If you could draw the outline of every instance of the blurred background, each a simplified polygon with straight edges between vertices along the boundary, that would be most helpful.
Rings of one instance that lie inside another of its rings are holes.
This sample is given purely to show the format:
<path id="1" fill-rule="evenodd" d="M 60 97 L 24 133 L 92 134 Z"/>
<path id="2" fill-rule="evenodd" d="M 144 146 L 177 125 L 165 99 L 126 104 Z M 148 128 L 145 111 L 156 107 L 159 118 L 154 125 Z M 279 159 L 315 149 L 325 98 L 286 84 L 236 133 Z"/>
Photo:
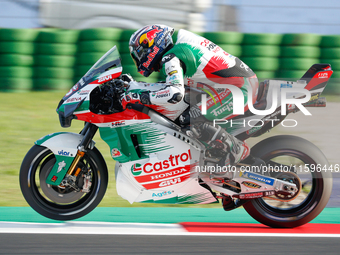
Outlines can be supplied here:
<path id="1" fill-rule="evenodd" d="M 330 63 L 335 71 L 340 70 L 340 14 L 340 1 L 330 0 L 325 3 L 319 1 L 297 0 L 278 1 L 262 0 L 257 1 L 245 0 L 176 0 L 165 2 L 154 0 L 24 0 L 0 0 L 0 38 L 0 76 L 2 80 L 0 91 L 57 90 L 67 90 L 113 45 L 117 45 L 122 57 L 124 72 L 131 73 L 136 79 L 153 82 L 162 78 L 156 73 L 145 79 L 137 72 L 129 55 L 127 43 L 133 31 L 143 26 L 156 23 L 165 24 L 173 27 L 177 30 L 183 28 L 201 34 L 222 47 L 226 51 L 240 58 L 252 68 L 260 79 L 281 78 L 299 79 L 312 64 L 319 62 Z M 339 87 L 332 81 L 325 92 L 340 93 Z M 340 76 L 336 71 L 332 78 L 337 80 Z"/>
<path id="2" fill-rule="evenodd" d="M 340 27 L 340 19 L 339 15 L 340 3 L 336 0 L 330 0 L 326 2 L 305 0 L 290 0 L 282 1 L 260 0 L 256 1 L 248 0 L 175 0 L 164 2 L 153 0 L 126 0 L 122 1 L 116 0 L 2 0 L 0 12 L 0 27 L 19 28 L 56 27 L 70 29 L 79 29 L 101 27 L 112 27 L 136 29 L 147 24 L 158 23 L 163 23 L 176 28 L 184 28 L 196 31 L 236 31 L 250 33 L 305 33 L 338 34 Z"/>
<path id="3" fill-rule="evenodd" d="M 22 159 L 35 140 L 49 133 L 61 131 L 55 109 L 62 97 L 108 49 L 116 44 L 121 54 L 124 73 L 129 73 L 137 80 L 155 82 L 163 78 L 157 72 L 145 79 L 138 73 L 129 55 L 128 40 L 133 32 L 143 26 L 155 23 L 168 25 L 178 29 L 183 28 L 200 34 L 214 42 L 228 52 L 240 58 L 253 69 L 260 79 L 299 79 L 313 63 L 331 63 L 334 73 L 324 93 L 330 101 L 339 101 L 340 87 L 340 1 L 287 0 L 283 1 L 261 0 L 175 0 L 169 1 L 147 0 L 0 0 L 0 169 L 0 184 L 2 191 L 0 206 L 19 206 L 26 205 L 22 198 L 18 184 L 18 174 Z M 336 128 L 339 124 L 339 103 L 331 103 L 328 108 L 310 112 L 319 116 L 307 121 L 308 130 L 303 125 L 295 132 L 320 146 L 332 163 L 338 163 L 338 152 L 339 133 Z M 112 183 L 101 206 L 119 205 L 128 206 L 117 197 Z M 107 161 L 110 171 L 113 171 L 114 163 L 109 153 L 108 147 L 96 137 L 97 145 Z M 75 121 L 67 132 L 79 132 L 83 124 Z M 278 130 L 271 135 L 278 133 L 292 133 L 292 130 Z M 330 132 L 325 132 L 325 127 L 332 128 Z M 112 196 L 116 202 L 112 205 Z"/>

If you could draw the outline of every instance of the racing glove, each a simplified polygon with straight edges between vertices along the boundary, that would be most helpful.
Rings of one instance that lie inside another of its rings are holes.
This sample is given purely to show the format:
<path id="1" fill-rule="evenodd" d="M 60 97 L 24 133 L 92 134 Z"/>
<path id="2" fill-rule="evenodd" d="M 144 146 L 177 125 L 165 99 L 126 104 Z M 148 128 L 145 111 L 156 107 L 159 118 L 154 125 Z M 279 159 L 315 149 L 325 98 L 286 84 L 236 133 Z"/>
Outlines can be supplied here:
<path id="1" fill-rule="evenodd" d="M 135 81 L 130 74 L 123 74 L 119 77 L 125 82 L 130 83 L 131 81 Z"/>
<path id="2" fill-rule="evenodd" d="M 150 100 L 150 96 L 149 91 L 143 90 L 131 90 L 129 91 L 124 93 L 121 98 L 121 104 L 124 110 L 125 109 L 126 109 L 128 104 L 136 104 L 149 105 L 151 104 Z"/>

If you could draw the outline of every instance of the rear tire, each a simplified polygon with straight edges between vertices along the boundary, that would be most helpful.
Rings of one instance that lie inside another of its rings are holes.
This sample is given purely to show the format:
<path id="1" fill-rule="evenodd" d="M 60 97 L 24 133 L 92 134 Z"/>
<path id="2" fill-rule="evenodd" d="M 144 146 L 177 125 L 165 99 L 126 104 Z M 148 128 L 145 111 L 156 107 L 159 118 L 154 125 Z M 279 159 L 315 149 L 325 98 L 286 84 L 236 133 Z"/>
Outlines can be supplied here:
<path id="1" fill-rule="evenodd" d="M 309 181 L 306 184 L 305 190 L 302 188 L 304 195 L 300 193 L 300 199 L 296 198 L 292 201 L 293 205 L 287 202 L 280 202 L 276 204 L 271 200 L 264 198 L 253 199 L 244 205 L 245 210 L 256 220 L 271 227 L 286 228 L 291 228 L 300 226 L 309 222 L 319 215 L 326 205 L 330 197 L 332 189 L 332 175 L 330 171 L 312 171 L 307 169 L 301 176 L 307 174 L 311 176 Z M 298 137 L 286 135 L 282 135 L 269 138 L 260 142 L 251 149 L 251 154 L 262 159 L 268 164 L 272 163 L 281 158 L 285 158 L 289 157 L 304 162 L 295 170 L 298 173 L 305 169 L 303 164 L 312 164 L 329 167 L 329 163 L 323 153 L 313 144 L 308 141 Z M 277 204 L 280 204 L 279 208 Z"/>
<path id="2" fill-rule="evenodd" d="M 25 157 L 22 163 L 20 171 L 20 184 L 21 190 L 28 204 L 36 211 L 43 216 L 56 220 L 71 220 L 79 218 L 91 212 L 100 202 L 104 196 L 106 191 L 108 180 L 108 172 L 105 162 L 100 153 L 96 148 L 87 151 L 84 156 L 79 162 L 77 167 L 82 167 L 91 170 L 91 180 L 92 184 L 88 193 L 77 192 L 72 189 L 59 186 L 48 185 L 44 181 L 51 170 L 56 160 L 54 155 L 48 148 L 36 145 L 34 145 Z"/>

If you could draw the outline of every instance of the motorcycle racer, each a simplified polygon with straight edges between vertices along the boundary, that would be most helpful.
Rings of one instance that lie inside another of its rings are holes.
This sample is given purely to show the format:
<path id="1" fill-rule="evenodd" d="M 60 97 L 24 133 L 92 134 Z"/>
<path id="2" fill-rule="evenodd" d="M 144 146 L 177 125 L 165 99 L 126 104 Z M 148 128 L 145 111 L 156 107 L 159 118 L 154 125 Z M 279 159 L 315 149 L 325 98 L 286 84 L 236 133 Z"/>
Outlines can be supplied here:
<path id="1" fill-rule="evenodd" d="M 164 25 L 150 25 L 137 30 L 131 37 L 129 43 L 130 54 L 136 65 L 139 73 L 146 77 L 155 71 L 161 71 L 166 77 L 165 84 L 160 82 L 161 88 L 155 91 L 146 90 L 141 84 L 141 89 L 133 89 L 125 93 L 121 99 L 122 107 L 126 108 L 128 104 L 159 105 L 166 105 L 179 103 L 183 99 L 185 90 L 184 85 L 192 87 L 205 87 L 212 88 L 214 84 L 225 84 L 237 86 L 242 90 L 245 98 L 247 98 L 249 88 L 252 87 L 254 100 L 258 86 L 258 82 L 255 73 L 244 63 L 238 58 L 226 52 L 221 48 L 207 39 L 183 29 L 179 30 L 176 44 L 173 44 L 172 36 L 174 29 Z M 209 124 L 209 120 L 201 121 L 203 116 L 197 113 L 197 107 L 193 107 L 189 110 L 184 112 L 179 119 L 182 127 L 189 124 L 196 124 L 190 126 L 192 133 L 199 139 L 208 143 L 212 156 L 218 156 L 225 155 L 224 160 L 226 165 L 237 163 L 247 157 L 250 153 L 248 145 L 229 134 L 222 127 L 217 128 Z M 224 107 L 222 111 L 214 111 L 217 119 L 232 118 L 232 107 Z M 232 96 L 230 92 L 222 101 L 219 97 L 221 105 L 229 103 Z M 131 83 L 137 84 L 135 80 L 127 79 Z M 247 99 L 244 106 L 247 107 Z"/>

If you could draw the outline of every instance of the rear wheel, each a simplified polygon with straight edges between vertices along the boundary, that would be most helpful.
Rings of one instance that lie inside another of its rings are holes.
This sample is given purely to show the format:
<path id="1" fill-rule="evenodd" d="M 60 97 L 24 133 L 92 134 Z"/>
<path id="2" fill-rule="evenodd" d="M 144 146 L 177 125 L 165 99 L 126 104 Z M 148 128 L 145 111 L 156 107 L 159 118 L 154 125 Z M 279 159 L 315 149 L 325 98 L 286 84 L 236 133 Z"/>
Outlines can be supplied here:
<path id="1" fill-rule="evenodd" d="M 269 174 L 274 177 L 295 183 L 301 187 L 299 195 L 292 197 L 282 197 L 260 198 L 251 200 L 243 206 L 249 214 L 255 219 L 260 222 L 271 227 L 292 228 L 305 224 L 314 219 L 325 207 L 330 197 L 332 189 L 332 175 L 329 170 L 329 163 L 321 151 L 313 144 L 299 137 L 291 136 L 275 136 L 262 141 L 254 146 L 251 150 L 252 155 L 260 158 L 265 161 L 268 168 L 269 166 L 284 169 L 279 172 L 272 171 Z M 291 175 L 287 170 L 295 172 Z"/>
<path id="2" fill-rule="evenodd" d="M 100 202 L 105 194 L 108 181 L 108 172 L 105 162 L 97 149 L 88 150 L 78 163 L 75 169 L 80 169 L 76 182 L 79 187 L 85 187 L 83 183 L 87 182 L 90 186 L 88 190 L 78 191 L 71 187 L 67 187 L 60 185 L 50 185 L 45 182 L 46 178 L 54 166 L 56 160 L 54 155 L 48 148 L 36 145 L 34 145 L 25 157 L 20 170 L 20 186 L 25 199 L 32 208 L 43 216 L 56 220 L 71 220 L 79 218 L 87 214 L 95 208 Z"/>

